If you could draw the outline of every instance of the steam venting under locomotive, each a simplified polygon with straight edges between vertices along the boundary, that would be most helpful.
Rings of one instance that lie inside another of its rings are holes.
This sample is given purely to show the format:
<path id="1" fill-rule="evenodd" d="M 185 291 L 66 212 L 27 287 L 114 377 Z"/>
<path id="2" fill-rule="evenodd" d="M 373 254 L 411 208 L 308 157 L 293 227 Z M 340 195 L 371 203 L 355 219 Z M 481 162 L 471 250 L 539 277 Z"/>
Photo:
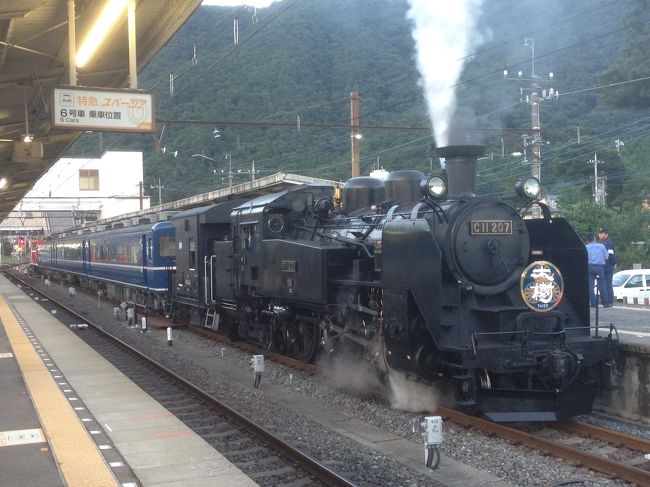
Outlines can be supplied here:
<path id="1" fill-rule="evenodd" d="M 427 177 L 418 171 L 395 171 L 384 181 L 362 176 L 346 182 L 339 201 L 330 185 L 304 185 L 249 200 L 232 200 L 181 212 L 169 217 L 175 232 L 175 266 L 167 299 L 177 315 L 187 315 L 196 324 L 214 328 L 270 349 L 310 361 L 319 353 L 337 354 L 354 350 L 373 362 L 381 377 L 396 369 L 422 382 L 452 381 L 457 404 L 498 421 L 553 420 L 589 412 L 606 368 L 617 351 L 618 341 L 612 326 L 605 330 L 590 325 L 586 249 L 565 219 L 552 217 L 548 208 L 538 201 L 539 182 L 530 178 L 518 185 L 519 200 L 514 194 L 511 202 L 476 195 L 476 165 L 483 146 L 449 146 L 435 151 L 446 160 L 446 172 Z M 532 203 L 541 205 L 543 218 L 525 219 L 521 216 Z"/>

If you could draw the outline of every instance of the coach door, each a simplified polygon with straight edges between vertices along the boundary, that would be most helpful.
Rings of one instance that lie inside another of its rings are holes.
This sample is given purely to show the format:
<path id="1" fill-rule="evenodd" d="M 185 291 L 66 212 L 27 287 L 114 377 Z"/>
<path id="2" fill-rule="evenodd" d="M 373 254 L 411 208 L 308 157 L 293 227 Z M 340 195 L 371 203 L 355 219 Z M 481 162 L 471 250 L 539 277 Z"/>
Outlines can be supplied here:
<path id="1" fill-rule="evenodd" d="M 82 271 L 85 276 L 89 276 L 91 274 L 90 267 L 90 242 L 86 240 L 82 240 L 82 250 L 81 254 L 82 266 Z"/>
<path id="2" fill-rule="evenodd" d="M 141 241 L 141 258 L 142 266 L 143 280 L 145 287 L 149 288 L 148 281 L 148 267 L 147 263 L 149 258 L 147 250 L 147 236 L 142 234 Z"/>

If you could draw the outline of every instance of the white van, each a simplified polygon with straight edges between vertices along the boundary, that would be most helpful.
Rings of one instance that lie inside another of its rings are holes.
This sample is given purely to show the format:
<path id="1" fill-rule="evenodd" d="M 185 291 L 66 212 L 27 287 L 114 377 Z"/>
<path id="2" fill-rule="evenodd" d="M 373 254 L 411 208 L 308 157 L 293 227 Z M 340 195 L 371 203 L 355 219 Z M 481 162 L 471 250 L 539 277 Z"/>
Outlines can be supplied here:
<path id="1" fill-rule="evenodd" d="M 637 298 L 639 303 L 643 304 L 645 298 L 650 298 L 650 269 L 634 269 L 617 272 L 613 275 L 612 283 L 614 296 L 617 301 L 624 301 L 633 302 L 633 298 Z"/>

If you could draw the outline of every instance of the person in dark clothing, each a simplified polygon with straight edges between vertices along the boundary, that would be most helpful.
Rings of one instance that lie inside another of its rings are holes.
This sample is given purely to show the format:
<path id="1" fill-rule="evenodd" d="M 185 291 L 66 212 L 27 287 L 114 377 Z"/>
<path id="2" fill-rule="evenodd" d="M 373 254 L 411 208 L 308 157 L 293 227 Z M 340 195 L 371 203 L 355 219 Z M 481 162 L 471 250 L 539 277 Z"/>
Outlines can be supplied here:
<path id="1" fill-rule="evenodd" d="M 607 288 L 607 295 L 610 297 L 608 302 L 603 301 L 603 307 L 612 307 L 614 299 L 612 280 L 616 265 L 616 258 L 613 244 L 609 238 L 608 228 L 604 227 L 600 227 L 598 236 L 598 240 L 604 245 L 608 253 L 608 257 L 604 269 L 604 278 L 602 286 Z"/>
<path id="2" fill-rule="evenodd" d="M 604 274 L 604 269 L 608 256 L 607 250 L 603 244 L 597 242 L 594 233 L 588 233 L 586 236 L 587 242 L 586 247 L 588 255 L 589 288 L 590 302 L 591 307 L 597 307 L 597 297 L 594 291 L 594 283 L 597 279 L 597 285 L 599 288 L 601 299 L 603 303 L 609 302 L 609 297 L 607 293 L 607 288 L 603 286 Z"/>

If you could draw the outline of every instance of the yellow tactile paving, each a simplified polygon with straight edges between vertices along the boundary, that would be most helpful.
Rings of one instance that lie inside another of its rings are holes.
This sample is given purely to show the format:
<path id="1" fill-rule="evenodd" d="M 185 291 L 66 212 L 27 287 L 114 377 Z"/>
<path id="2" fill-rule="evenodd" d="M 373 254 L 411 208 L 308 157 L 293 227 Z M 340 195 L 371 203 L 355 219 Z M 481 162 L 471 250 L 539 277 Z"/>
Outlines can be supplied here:
<path id="1" fill-rule="evenodd" d="M 119 485 L 88 433 L 76 415 L 68 400 L 56 384 L 53 378 L 16 319 L 4 299 L 0 295 L 0 318 L 8 336 L 14 355 L 18 363 L 56 460 L 68 487 L 106 487 Z"/>

